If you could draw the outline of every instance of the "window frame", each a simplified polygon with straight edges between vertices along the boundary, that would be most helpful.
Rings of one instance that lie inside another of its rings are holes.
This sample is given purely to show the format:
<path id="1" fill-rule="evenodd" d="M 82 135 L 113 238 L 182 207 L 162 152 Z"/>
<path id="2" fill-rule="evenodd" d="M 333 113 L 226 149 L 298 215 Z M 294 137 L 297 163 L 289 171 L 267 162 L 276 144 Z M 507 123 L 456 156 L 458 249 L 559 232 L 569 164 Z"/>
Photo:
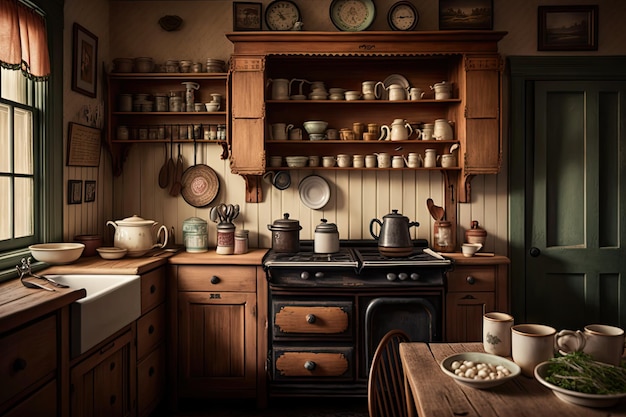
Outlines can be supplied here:
<path id="1" fill-rule="evenodd" d="M 41 126 L 39 138 L 35 138 L 34 145 L 34 153 L 39 156 L 35 166 L 37 186 L 41 191 L 35 209 L 36 221 L 40 226 L 40 234 L 37 238 L 42 242 L 63 241 L 63 179 L 64 175 L 63 150 L 63 45 L 64 8 L 62 0 L 31 0 L 28 4 L 38 8 L 44 13 L 46 20 L 48 43 L 51 65 L 51 73 L 48 80 L 48 90 L 42 108 L 35 115 L 34 124 Z M 31 256 L 27 246 L 25 247 L 0 253 L 0 282 L 17 276 L 15 265 L 19 264 L 22 258 Z M 35 102 L 35 108 L 40 104 Z"/>

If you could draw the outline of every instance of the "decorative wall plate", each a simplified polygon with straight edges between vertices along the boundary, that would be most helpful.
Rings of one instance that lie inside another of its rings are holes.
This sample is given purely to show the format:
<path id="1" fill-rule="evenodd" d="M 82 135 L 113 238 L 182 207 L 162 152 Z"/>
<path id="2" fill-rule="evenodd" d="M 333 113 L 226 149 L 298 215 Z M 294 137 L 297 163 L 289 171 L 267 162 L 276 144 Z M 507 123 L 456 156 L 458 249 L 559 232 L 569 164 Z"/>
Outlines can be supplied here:
<path id="1" fill-rule="evenodd" d="M 372 0 L 333 0 L 330 6 L 330 17 L 334 25 L 341 31 L 362 31 L 368 28 L 374 20 L 376 11 L 375 6 Z"/>

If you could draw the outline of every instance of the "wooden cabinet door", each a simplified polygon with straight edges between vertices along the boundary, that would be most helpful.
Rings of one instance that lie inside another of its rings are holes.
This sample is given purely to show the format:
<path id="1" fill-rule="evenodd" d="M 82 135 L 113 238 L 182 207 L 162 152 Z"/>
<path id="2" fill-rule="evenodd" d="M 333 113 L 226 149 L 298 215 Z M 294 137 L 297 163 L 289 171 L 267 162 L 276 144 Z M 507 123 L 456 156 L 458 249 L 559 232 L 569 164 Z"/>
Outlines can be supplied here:
<path id="1" fill-rule="evenodd" d="M 446 297 L 446 342 L 461 342 L 482 341 L 482 317 L 484 311 L 493 311 L 495 301 L 493 292 L 469 292 L 465 293 L 448 293 Z"/>
<path id="2" fill-rule="evenodd" d="M 216 292 L 181 292 L 178 297 L 179 311 L 179 371 L 179 396 L 200 397 L 221 397 L 229 395 L 239 396 L 248 389 L 254 394 L 256 387 L 256 293 Z"/>
<path id="3" fill-rule="evenodd" d="M 135 377 L 136 373 L 134 343 L 131 330 L 112 341 L 72 368 L 71 373 L 71 416 L 76 417 L 123 417 L 135 415 L 134 410 L 136 402 Z"/>
<path id="4" fill-rule="evenodd" d="M 464 168 L 466 174 L 493 174 L 498 173 L 502 161 L 500 125 L 501 69 L 502 65 L 499 55 L 487 56 L 468 56 L 465 61 L 466 79 L 466 94 L 465 123 L 466 131 L 464 157 Z"/>

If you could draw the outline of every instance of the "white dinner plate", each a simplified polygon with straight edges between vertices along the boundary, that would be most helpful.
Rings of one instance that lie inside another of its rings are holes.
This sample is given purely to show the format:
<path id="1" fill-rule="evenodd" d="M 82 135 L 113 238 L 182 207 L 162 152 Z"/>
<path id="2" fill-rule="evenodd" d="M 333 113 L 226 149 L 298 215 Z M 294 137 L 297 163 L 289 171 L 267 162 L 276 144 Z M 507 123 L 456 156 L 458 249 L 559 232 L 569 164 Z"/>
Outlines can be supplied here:
<path id="1" fill-rule="evenodd" d="M 329 183 L 323 178 L 316 175 L 310 175 L 301 180 L 299 187 L 299 195 L 302 202 L 308 207 L 312 209 L 321 209 L 328 203 L 331 193 Z"/>

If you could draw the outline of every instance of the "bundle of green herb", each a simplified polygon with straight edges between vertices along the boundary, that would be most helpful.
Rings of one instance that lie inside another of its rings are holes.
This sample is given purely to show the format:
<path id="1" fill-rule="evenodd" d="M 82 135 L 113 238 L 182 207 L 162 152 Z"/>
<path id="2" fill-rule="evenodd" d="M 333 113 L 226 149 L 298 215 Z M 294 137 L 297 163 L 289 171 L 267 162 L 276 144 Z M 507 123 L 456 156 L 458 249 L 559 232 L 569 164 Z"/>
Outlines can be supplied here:
<path id="1" fill-rule="evenodd" d="M 588 394 L 602 394 L 600 395 L 626 393 L 626 369 L 622 367 L 617 367 L 612 365 L 594 361 L 589 355 L 582 352 L 577 352 L 551 359 L 547 371 L 546 381 L 562 388 Z"/>

